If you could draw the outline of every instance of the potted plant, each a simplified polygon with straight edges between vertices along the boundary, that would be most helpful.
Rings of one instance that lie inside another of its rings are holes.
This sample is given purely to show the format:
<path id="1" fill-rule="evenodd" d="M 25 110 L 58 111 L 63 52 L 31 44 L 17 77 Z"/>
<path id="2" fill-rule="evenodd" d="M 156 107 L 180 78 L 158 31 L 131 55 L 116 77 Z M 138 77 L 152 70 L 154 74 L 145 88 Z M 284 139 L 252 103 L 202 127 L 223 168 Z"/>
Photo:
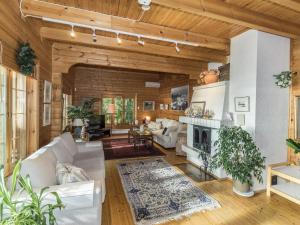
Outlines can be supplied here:
<path id="1" fill-rule="evenodd" d="M 20 174 L 21 163 L 19 161 L 15 167 L 12 176 L 11 187 L 9 191 L 5 181 L 4 172 L 4 168 L 1 169 L 0 179 L 0 217 L 1 225 L 13 225 L 11 224 L 20 225 L 45 225 L 47 224 L 52 225 L 56 224 L 56 219 L 53 212 L 57 209 L 61 210 L 64 206 L 61 200 L 56 192 L 48 193 L 55 197 L 55 204 L 45 203 L 45 198 L 48 194 L 46 193 L 47 187 L 43 188 L 39 193 L 34 192 L 31 184 L 29 176 L 24 178 Z M 25 196 L 22 201 L 18 200 L 19 194 Z M 17 186 L 21 187 L 17 190 Z"/>
<path id="2" fill-rule="evenodd" d="M 210 164 L 210 169 L 216 169 L 222 167 L 226 173 L 232 176 L 233 182 L 233 191 L 246 197 L 250 192 L 250 188 L 253 184 L 252 177 L 254 177 L 261 183 L 263 182 L 262 173 L 265 167 L 264 163 L 265 159 L 259 150 L 256 146 L 250 134 L 246 131 L 239 127 L 233 126 L 235 127 L 223 127 L 218 131 L 219 137 L 215 144 L 217 148 L 215 155 L 212 156 Z"/>
<path id="3" fill-rule="evenodd" d="M 73 121 L 77 119 L 78 119 L 81 121 L 80 126 L 82 127 L 81 130 L 81 137 L 83 138 L 85 137 L 86 129 L 86 120 L 94 116 L 92 109 L 93 104 L 96 102 L 96 99 L 91 99 L 83 102 L 81 105 L 77 106 L 69 106 L 67 109 L 67 113 L 68 119 L 70 119 Z"/>

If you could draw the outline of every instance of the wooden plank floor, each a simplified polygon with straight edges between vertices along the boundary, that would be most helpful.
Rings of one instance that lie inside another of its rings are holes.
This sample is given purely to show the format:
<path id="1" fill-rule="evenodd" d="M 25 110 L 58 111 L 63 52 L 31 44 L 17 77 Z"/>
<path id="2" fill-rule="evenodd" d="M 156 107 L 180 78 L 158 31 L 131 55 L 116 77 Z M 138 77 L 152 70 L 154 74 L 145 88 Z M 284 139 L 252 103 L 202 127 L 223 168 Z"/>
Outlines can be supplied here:
<path id="1" fill-rule="evenodd" d="M 260 224 L 265 225 L 296 225 L 300 224 L 300 206 L 285 199 L 279 196 L 273 195 L 269 199 L 264 192 L 260 193 L 251 198 L 243 198 L 236 195 L 232 192 L 232 185 L 230 181 L 220 181 L 216 180 L 205 183 L 197 183 L 198 186 L 221 203 L 221 208 L 210 211 L 196 213 L 183 219 L 166 223 L 163 225 L 256 225 Z M 107 192 L 106 199 L 103 206 L 102 217 L 102 225 L 134 225 L 130 209 L 125 196 L 123 190 L 117 170 L 115 165 L 121 160 L 110 160 L 106 162 L 106 182 Z M 173 151 L 166 151 L 161 148 L 166 154 L 166 160 L 173 165 L 185 162 L 185 157 L 177 157 Z"/>

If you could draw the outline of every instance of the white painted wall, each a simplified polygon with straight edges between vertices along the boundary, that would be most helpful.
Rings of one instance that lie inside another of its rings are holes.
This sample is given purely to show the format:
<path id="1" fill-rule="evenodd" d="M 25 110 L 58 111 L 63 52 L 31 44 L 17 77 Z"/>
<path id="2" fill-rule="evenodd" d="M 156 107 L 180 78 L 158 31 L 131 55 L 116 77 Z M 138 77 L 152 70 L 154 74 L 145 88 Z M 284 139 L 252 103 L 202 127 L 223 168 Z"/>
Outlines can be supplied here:
<path id="1" fill-rule="evenodd" d="M 236 118 L 237 113 L 234 108 L 234 97 L 250 96 L 250 112 L 245 113 L 245 124 L 244 129 L 251 133 L 263 155 L 267 157 L 266 165 L 274 163 L 282 162 L 287 160 L 287 150 L 285 142 L 288 132 L 288 89 L 282 89 L 276 86 L 273 75 L 285 70 L 289 70 L 290 66 L 290 39 L 254 30 L 250 30 L 236 37 L 231 40 L 230 73 L 230 88 L 229 92 L 230 100 L 229 108 Z M 256 180 L 253 189 L 258 190 L 265 188 L 265 183 L 261 185 Z M 264 180 L 266 180 L 266 173 L 264 173 Z"/>

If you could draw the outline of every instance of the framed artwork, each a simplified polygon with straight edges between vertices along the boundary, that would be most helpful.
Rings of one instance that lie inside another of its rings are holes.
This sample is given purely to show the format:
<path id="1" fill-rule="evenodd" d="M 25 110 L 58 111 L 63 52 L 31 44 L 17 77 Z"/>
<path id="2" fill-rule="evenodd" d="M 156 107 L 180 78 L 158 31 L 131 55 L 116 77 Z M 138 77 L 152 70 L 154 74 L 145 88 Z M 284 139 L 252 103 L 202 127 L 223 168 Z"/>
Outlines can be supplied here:
<path id="1" fill-rule="evenodd" d="M 153 101 L 144 101 L 143 104 L 143 110 L 146 111 L 154 111 L 155 109 L 155 102 Z"/>
<path id="2" fill-rule="evenodd" d="M 250 97 L 248 96 L 244 97 L 236 97 L 234 98 L 235 108 L 235 112 L 250 112 Z"/>
<path id="3" fill-rule="evenodd" d="M 164 106 L 165 110 L 169 110 L 169 104 L 165 104 Z"/>
<path id="4" fill-rule="evenodd" d="M 204 101 L 200 101 L 198 102 L 193 102 L 191 103 L 191 107 L 194 109 L 200 109 L 198 110 L 202 112 L 203 115 L 205 111 L 206 102 Z"/>
<path id="5" fill-rule="evenodd" d="M 189 91 L 189 86 L 187 85 L 183 86 L 174 88 L 171 89 L 171 101 L 172 99 L 171 105 L 171 109 L 174 110 L 184 110 L 188 107 Z"/>
<path id="6" fill-rule="evenodd" d="M 44 103 L 51 103 L 52 95 L 52 83 L 46 80 L 44 82 Z"/>
<path id="7" fill-rule="evenodd" d="M 160 110 L 164 110 L 165 108 L 164 109 L 164 104 L 160 104 Z"/>
<path id="8" fill-rule="evenodd" d="M 43 126 L 47 126 L 51 124 L 51 104 L 44 104 L 43 120 Z"/>

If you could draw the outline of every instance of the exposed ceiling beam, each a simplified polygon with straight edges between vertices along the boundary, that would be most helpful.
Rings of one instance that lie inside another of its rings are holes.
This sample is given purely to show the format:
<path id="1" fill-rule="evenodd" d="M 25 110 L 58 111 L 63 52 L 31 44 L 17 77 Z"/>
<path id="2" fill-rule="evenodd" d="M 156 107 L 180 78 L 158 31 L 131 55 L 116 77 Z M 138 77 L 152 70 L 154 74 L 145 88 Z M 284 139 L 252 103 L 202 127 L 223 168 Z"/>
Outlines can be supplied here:
<path id="1" fill-rule="evenodd" d="M 26 15 L 31 15 L 39 17 L 46 17 L 54 19 L 63 20 L 75 23 L 78 23 L 91 26 L 95 26 L 109 29 L 113 29 L 145 35 L 160 37 L 164 38 L 197 43 L 200 47 L 204 47 L 221 50 L 229 50 L 229 39 L 214 37 L 207 35 L 190 32 L 147 23 L 139 22 L 135 20 L 94 12 L 82 9 L 55 4 L 36 0 L 24 0 L 22 5 L 23 13 Z"/>
<path id="2" fill-rule="evenodd" d="M 167 57 L 157 56 L 132 52 L 126 52 L 117 50 L 98 48 L 62 43 L 54 43 L 52 52 L 53 56 L 52 67 L 53 65 L 53 73 L 68 73 L 71 66 L 78 64 L 106 66 L 121 68 L 134 69 L 149 71 L 172 73 L 185 74 L 193 75 L 191 77 L 197 77 L 203 70 L 207 69 L 207 63 L 202 62 L 171 57 Z"/>
<path id="3" fill-rule="evenodd" d="M 122 43 L 119 45 L 115 38 L 107 37 L 97 35 L 97 42 L 94 42 L 91 34 L 85 33 L 76 32 L 76 37 L 70 37 L 70 30 L 55 29 L 57 28 L 42 27 L 40 31 L 41 37 L 44 38 L 59 41 L 82 44 L 104 47 L 111 48 L 115 48 L 120 50 L 124 50 L 144 53 L 164 56 L 182 58 L 195 60 L 208 62 L 212 61 L 219 62 L 226 62 L 226 57 L 224 52 L 214 50 L 210 50 L 201 48 L 187 49 L 180 46 L 180 52 L 176 53 L 175 47 L 169 46 L 163 46 L 155 44 L 146 43 L 144 46 L 140 46 L 137 41 L 133 41 L 122 39 Z"/>
<path id="4" fill-rule="evenodd" d="M 152 0 L 153 3 L 189 13 L 192 13 L 197 15 L 204 16 L 226 22 L 239 25 L 258 30 L 275 34 L 293 38 L 296 38 L 300 36 L 300 25 L 285 21 L 281 20 L 281 19 L 269 16 L 250 10 L 233 5 L 220 0 L 178 0 Z"/>
<path id="5" fill-rule="evenodd" d="M 300 12 L 300 3 L 299 1 L 291 0 L 268 0 L 271 2 L 275 3 L 279 5 L 293 10 L 296 11 Z"/>

